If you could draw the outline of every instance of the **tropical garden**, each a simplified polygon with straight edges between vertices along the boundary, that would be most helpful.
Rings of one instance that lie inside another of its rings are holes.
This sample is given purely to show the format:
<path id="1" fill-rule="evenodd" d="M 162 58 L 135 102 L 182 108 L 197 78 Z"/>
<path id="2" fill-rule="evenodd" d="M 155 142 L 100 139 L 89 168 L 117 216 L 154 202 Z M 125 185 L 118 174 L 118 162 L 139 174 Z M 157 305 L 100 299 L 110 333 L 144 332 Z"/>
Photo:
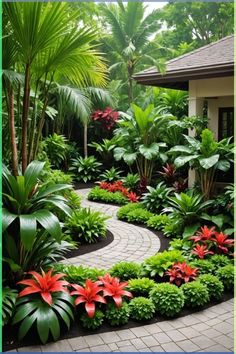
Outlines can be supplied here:
<path id="1" fill-rule="evenodd" d="M 234 284 L 234 241 L 233 208 L 234 190 L 231 182 L 220 193 L 215 194 L 215 183 L 219 175 L 226 175 L 233 165 L 233 137 L 217 141 L 208 126 L 207 112 L 195 117 L 188 117 L 188 92 L 137 85 L 132 77 L 135 73 L 154 65 L 164 74 L 166 61 L 233 33 L 233 3 L 172 3 L 151 11 L 142 2 L 114 3 L 110 4 L 37 2 L 31 3 L 12 2 L 3 4 L 2 137 L 3 164 L 2 175 L 2 243 L 3 265 L 2 317 L 3 333 L 11 333 L 11 337 L 5 336 L 6 347 L 33 337 L 39 342 L 56 341 L 76 323 L 91 333 L 106 323 L 112 326 L 122 326 L 131 320 L 146 323 L 157 316 L 164 318 L 179 316 L 184 311 L 198 310 L 232 296 Z M 98 203 L 118 205 L 117 219 L 151 229 L 167 245 L 165 250 L 153 255 L 141 263 L 121 262 L 106 270 L 83 266 L 67 265 L 62 262 L 71 251 L 103 243 L 107 235 L 107 216 L 95 210 L 82 207 L 78 189 L 89 188 L 88 200 Z M 197 178 L 194 186 L 188 188 L 188 172 L 190 168 L 196 170 Z M 179 12 L 186 14 L 186 21 L 180 20 Z M 187 132 L 195 129 L 195 137 L 190 137 Z"/>

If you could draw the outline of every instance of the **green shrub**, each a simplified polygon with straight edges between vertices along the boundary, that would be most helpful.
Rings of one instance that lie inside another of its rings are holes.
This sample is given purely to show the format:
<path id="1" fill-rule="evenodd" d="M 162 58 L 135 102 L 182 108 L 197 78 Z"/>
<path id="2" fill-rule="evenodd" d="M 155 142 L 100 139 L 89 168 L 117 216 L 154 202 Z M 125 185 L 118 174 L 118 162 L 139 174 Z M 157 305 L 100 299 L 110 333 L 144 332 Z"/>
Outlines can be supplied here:
<path id="1" fill-rule="evenodd" d="M 116 277 L 117 277 L 121 280 L 128 280 L 134 278 L 138 278 L 140 274 L 141 268 L 142 267 L 138 264 L 133 262 L 120 262 L 112 266 L 110 272 L 111 276 Z"/>
<path id="2" fill-rule="evenodd" d="M 72 215 L 66 219 L 65 227 L 68 231 L 67 232 L 72 236 L 75 241 L 79 241 L 82 240 L 87 242 L 92 243 L 96 242 L 99 237 L 106 237 L 106 226 L 105 221 L 109 218 L 99 212 L 84 208 L 85 209 L 77 210 L 73 211 Z"/>
<path id="3" fill-rule="evenodd" d="M 148 296 L 153 287 L 156 285 L 155 281 L 151 280 L 153 279 L 145 278 L 141 278 L 137 279 L 133 279 L 129 280 L 129 284 L 128 286 L 130 291 L 136 296 L 138 295 L 138 296 L 142 295 L 143 296 Z"/>
<path id="4" fill-rule="evenodd" d="M 122 179 L 124 187 L 125 187 L 132 191 L 136 191 L 137 188 L 140 181 L 140 178 L 138 174 L 134 174 L 128 173 L 127 176 Z"/>
<path id="5" fill-rule="evenodd" d="M 122 301 L 122 306 L 118 308 L 112 303 L 110 303 L 108 304 L 106 309 L 105 316 L 108 322 L 111 326 L 118 326 L 126 324 L 129 321 L 130 313 L 129 305 L 127 303 L 123 302 Z"/>
<path id="6" fill-rule="evenodd" d="M 218 268 L 219 269 L 227 265 L 232 264 L 230 260 L 227 256 L 223 255 L 216 254 L 209 258 L 210 261 L 213 265 L 215 269 L 215 272 Z"/>
<path id="7" fill-rule="evenodd" d="M 210 274 L 206 274 L 199 276 L 198 280 L 207 287 L 210 298 L 210 299 L 214 299 L 218 300 L 222 298 L 223 293 L 224 289 L 223 283 L 215 276 Z"/>
<path id="8" fill-rule="evenodd" d="M 51 170 L 47 171 L 43 174 L 42 181 L 43 182 L 42 187 L 51 186 L 57 184 L 72 184 L 73 180 L 72 176 L 71 174 L 67 174 L 60 170 L 55 170 L 49 169 Z"/>
<path id="9" fill-rule="evenodd" d="M 70 169 L 73 173 L 75 176 L 76 180 L 81 181 L 85 183 L 96 180 L 96 179 L 100 173 L 100 168 L 102 164 L 96 160 L 95 156 L 90 156 L 85 158 L 81 157 L 80 157 L 76 159 L 72 159 L 72 165 Z"/>
<path id="10" fill-rule="evenodd" d="M 198 268 L 199 272 L 199 274 L 213 274 L 214 272 L 214 267 L 212 263 L 209 260 L 199 259 L 191 262 L 188 264 L 192 267 L 194 267 Z"/>
<path id="11" fill-rule="evenodd" d="M 230 291 L 234 289 L 234 266 L 230 264 L 221 268 L 216 271 L 216 275 L 220 280 L 223 284 L 225 289 Z"/>
<path id="12" fill-rule="evenodd" d="M 154 277 L 158 275 L 163 276 L 165 272 L 168 268 L 172 266 L 173 263 L 178 262 L 184 262 L 185 260 L 184 256 L 183 256 L 181 251 L 176 250 L 172 250 L 170 251 L 165 251 L 161 253 L 157 253 L 157 254 L 146 259 L 142 264 L 142 274 L 146 276 Z"/>
<path id="13" fill-rule="evenodd" d="M 110 182 L 114 182 L 120 179 L 122 171 L 118 170 L 114 167 L 113 167 L 109 170 L 107 170 L 99 176 L 99 178 L 101 181 Z"/>
<path id="14" fill-rule="evenodd" d="M 144 320 L 148 320 L 152 318 L 154 316 L 155 312 L 155 306 L 151 299 L 150 299 L 143 297 L 137 297 L 133 299 L 132 299 L 129 304 L 130 312 L 130 317 L 136 320 L 140 321 Z"/>
<path id="15" fill-rule="evenodd" d="M 44 141 L 42 144 L 42 146 L 47 155 L 50 160 L 51 164 L 57 168 L 59 168 L 62 164 L 65 161 L 67 152 L 69 147 L 67 143 L 67 139 L 62 135 L 59 135 L 55 133 L 53 135 L 49 135 Z"/>
<path id="16" fill-rule="evenodd" d="M 143 195 L 141 199 L 142 199 L 142 202 L 145 207 L 145 208 L 154 213 L 157 213 L 161 211 L 166 205 L 167 199 L 172 190 L 172 189 L 167 187 L 164 183 L 165 182 L 161 182 L 154 188 L 149 186 L 147 187 L 148 191 L 148 192 Z"/>
<path id="17" fill-rule="evenodd" d="M 165 236 L 168 237 L 177 237 L 182 235 L 183 231 L 183 227 L 184 227 L 183 223 L 181 219 L 171 219 L 171 223 L 164 225 L 162 230 Z"/>
<path id="18" fill-rule="evenodd" d="M 73 190 L 67 190 L 69 191 L 65 191 L 64 196 L 67 199 L 69 207 L 73 210 L 79 209 L 81 205 L 81 197 Z"/>
<path id="19" fill-rule="evenodd" d="M 204 306 L 208 301 L 209 303 L 209 295 L 207 287 L 203 284 L 198 281 L 194 281 L 192 282 L 186 283 L 181 286 L 181 288 L 184 294 L 185 304 L 186 307 L 192 308 Z"/>
<path id="20" fill-rule="evenodd" d="M 165 214 L 162 215 L 155 215 L 149 218 L 149 220 L 147 220 L 147 226 L 155 229 L 156 230 L 162 230 L 164 225 L 169 225 L 171 221 L 171 219 Z"/>
<path id="21" fill-rule="evenodd" d="M 130 222 L 134 222 L 140 224 L 145 224 L 149 218 L 153 216 L 153 214 L 147 210 L 139 208 L 132 211 L 130 211 L 127 215 L 127 221 Z"/>
<path id="22" fill-rule="evenodd" d="M 150 293 L 150 297 L 154 304 L 157 312 L 158 312 L 163 315 L 165 315 L 169 317 L 172 317 L 179 313 L 182 309 L 184 305 L 184 295 L 182 290 L 175 285 L 168 283 L 163 283 L 156 285 L 156 287 L 152 289 Z"/>
<path id="23" fill-rule="evenodd" d="M 102 311 L 98 310 L 96 310 L 96 311 L 93 318 L 91 318 L 86 314 L 88 313 L 83 313 L 80 317 L 81 322 L 83 327 L 87 329 L 91 329 L 94 330 L 100 327 L 101 327 L 102 324 L 104 320 L 104 316 L 105 317 Z"/>
<path id="24" fill-rule="evenodd" d="M 100 269 L 87 267 L 80 265 L 81 266 L 68 265 L 60 264 L 60 263 L 55 265 L 55 268 L 54 266 L 55 271 L 64 273 L 65 275 L 66 280 L 70 283 L 76 283 L 82 285 L 84 285 L 86 279 L 89 279 L 96 282 L 99 276 L 104 276 L 106 273 L 106 271 Z"/>
<path id="25" fill-rule="evenodd" d="M 3 286 L 2 289 L 2 324 L 5 325 L 10 321 L 14 312 L 16 301 L 18 294 L 16 290 L 5 286 Z"/>
<path id="26" fill-rule="evenodd" d="M 103 189 L 97 186 L 90 190 L 90 191 L 87 198 L 89 199 L 87 200 L 98 201 L 102 201 L 107 203 L 111 203 L 115 204 L 122 205 L 126 204 L 128 202 L 127 198 L 125 198 L 121 192 L 117 192 L 113 193 Z"/>
<path id="27" fill-rule="evenodd" d="M 143 209 L 144 208 L 142 204 L 140 203 L 129 203 L 125 205 L 121 207 L 120 207 L 117 213 L 117 218 L 120 220 L 127 220 L 127 216 L 129 212 L 139 209 Z"/>

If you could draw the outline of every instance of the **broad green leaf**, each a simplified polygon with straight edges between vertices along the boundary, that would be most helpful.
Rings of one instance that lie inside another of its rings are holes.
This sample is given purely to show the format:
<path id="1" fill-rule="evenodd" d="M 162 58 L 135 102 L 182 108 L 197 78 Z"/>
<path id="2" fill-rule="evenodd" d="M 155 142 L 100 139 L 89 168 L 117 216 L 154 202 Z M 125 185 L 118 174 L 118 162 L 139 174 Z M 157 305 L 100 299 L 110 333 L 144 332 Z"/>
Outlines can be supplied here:
<path id="1" fill-rule="evenodd" d="M 200 158 L 199 161 L 200 165 L 205 169 L 208 169 L 214 166 L 218 161 L 220 156 L 219 154 L 206 158 Z"/>
<path id="2" fill-rule="evenodd" d="M 43 342 L 41 343 L 46 343 L 48 339 L 49 334 L 48 317 L 48 306 L 47 308 L 41 307 L 43 308 L 39 308 L 37 312 L 38 316 L 37 317 L 37 328 L 40 339 Z"/>
<path id="3" fill-rule="evenodd" d="M 39 191 L 34 199 L 37 200 L 47 196 L 63 190 L 68 189 L 72 189 L 72 185 L 66 184 L 57 184 L 52 186 L 47 188 L 47 189 L 42 191 L 42 192 Z"/>
<path id="4" fill-rule="evenodd" d="M 174 163 L 177 168 L 179 168 L 183 166 L 187 163 L 188 163 L 193 160 L 197 159 L 200 156 L 198 155 L 191 155 L 189 156 L 180 156 L 175 159 Z"/>
<path id="5" fill-rule="evenodd" d="M 153 143 L 149 146 L 144 145 L 140 145 L 139 150 L 139 151 L 146 159 L 150 160 L 157 156 L 159 152 L 159 147 L 157 143 Z"/>
<path id="6" fill-rule="evenodd" d="M 30 314 L 32 315 L 26 317 L 21 324 L 19 330 L 18 334 L 19 340 L 20 340 L 25 337 L 29 330 L 30 329 L 37 318 L 37 311 L 33 312 L 35 313 Z"/>
<path id="7" fill-rule="evenodd" d="M 2 260 L 7 263 L 12 271 L 13 272 L 19 272 L 21 270 L 21 266 L 18 264 L 13 260 L 11 258 L 3 257 Z"/>
<path id="8" fill-rule="evenodd" d="M 48 311 L 48 317 L 47 322 L 48 320 L 48 325 L 52 334 L 54 340 L 56 341 L 60 336 L 60 327 L 58 319 L 54 311 Z"/>
<path id="9" fill-rule="evenodd" d="M 33 312 L 36 308 L 36 306 L 34 302 L 30 302 L 30 301 L 28 302 L 22 306 L 18 306 L 16 313 L 13 319 L 12 324 L 15 324 L 23 320 L 25 317 L 29 316 L 31 312 Z M 17 300 L 17 304 L 19 304 L 19 300 Z"/>
<path id="10" fill-rule="evenodd" d="M 230 168 L 230 162 L 226 160 L 219 160 L 216 165 L 216 167 L 215 165 L 216 169 L 220 170 L 224 172 L 228 171 Z"/>
<path id="11" fill-rule="evenodd" d="M 25 182 L 26 195 L 28 196 L 29 194 L 37 183 L 39 177 L 44 167 L 45 163 L 45 162 L 36 161 L 32 161 L 27 167 L 24 174 Z"/>
<path id="12" fill-rule="evenodd" d="M 53 307 L 56 312 L 58 312 L 58 313 L 65 323 L 68 329 L 70 328 L 70 319 L 66 311 L 64 310 L 59 306 L 54 304 L 54 306 Z"/>
<path id="13" fill-rule="evenodd" d="M 61 229 L 59 221 L 57 217 L 52 213 L 50 211 L 41 209 L 42 210 L 35 211 L 33 214 L 34 216 L 37 220 L 42 226 L 45 230 L 47 230 L 49 234 L 53 237 L 59 242 L 60 242 L 61 236 Z"/>
<path id="14" fill-rule="evenodd" d="M 124 161 L 129 165 L 132 165 L 135 161 L 137 157 L 137 154 L 135 153 L 131 153 L 125 152 L 125 154 L 123 156 Z"/>
<path id="15" fill-rule="evenodd" d="M 188 237 L 193 236 L 200 227 L 200 225 L 198 222 L 197 224 L 189 225 L 191 226 L 186 226 L 184 229 L 183 235 L 183 239 L 190 238 Z"/>
<path id="16" fill-rule="evenodd" d="M 122 159 L 124 154 L 126 151 L 126 149 L 119 147 L 118 147 L 114 149 L 114 157 L 116 161 L 118 161 Z"/>
<path id="17" fill-rule="evenodd" d="M 190 146 L 191 146 L 198 151 L 200 149 L 201 145 L 200 141 L 199 141 L 196 139 L 187 135 L 183 134 L 184 138 L 186 139 Z"/>
<path id="18" fill-rule="evenodd" d="M 2 232 L 4 232 L 8 227 L 17 217 L 17 215 L 13 214 L 10 212 L 5 208 L 3 208 L 2 211 Z"/>
<path id="19" fill-rule="evenodd" d="M 21 215 L 19 216 L 20 222 L 20 234 L 22 243 L 24 246 L 26 250 L 31 250 L 32 247 L 35 240 L 37 225 L 35 215 L 31 214 L 24 214 L 26 215 Z"/>
<path id="20" fill-rule="evenodd" d="M 221 229 L 225 221 L 225 216 L 222 214 L 218 214 L 220 215 L 213 215 L 211 218 L 212 222 L 216 225 L 217 225 L 218 228 Z"/>
<path id="21" fill-rule="evenodd" d="M 177 145 L 175 146 L 168 151 L 169 153 L 176 152 L 182 152 L 190 154 L 192 154 L 193 150 L 188 147 L 183 145 Z"/>

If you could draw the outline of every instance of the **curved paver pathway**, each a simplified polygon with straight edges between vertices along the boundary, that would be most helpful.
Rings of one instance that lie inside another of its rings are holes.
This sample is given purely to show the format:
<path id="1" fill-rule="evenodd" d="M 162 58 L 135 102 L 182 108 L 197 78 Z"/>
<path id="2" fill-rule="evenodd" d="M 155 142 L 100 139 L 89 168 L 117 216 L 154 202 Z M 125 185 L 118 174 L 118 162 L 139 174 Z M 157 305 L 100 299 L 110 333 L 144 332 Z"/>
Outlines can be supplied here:
<path id="1" fill-rule="evenodd" d="M 107 352 L 217 352 L 234 352 L 233 345 L 234 345 L 233 334 L 233 312 L 234 308 L 233 299 L 231 299 L 202 311 L 196 312 L 190 315 L 170 320 L 128 329 L 121 329 L 116 331 L 75 337 L 77 338 L 66 339 L 40 346 L 23 347 L 10 351 L 13 352 Z M 107 268 L 119 260 L 129 260 L 140 261 L 159 250 L 160 244 L 158 238 L 149 231 L 132 225 L 128 225 L 117 220 L 115 216 L 118 207 L 90 202 L 83 199 L 82 206 L 90 207 L 110 215 L 111 219 L 108 222 L 109 229 L 114 233 L 115 239 L 112 243 L 101 250 L 70 259 L 70 263 L 77 264 L 83 264 Z M 81 190 L 77 192 L 85 197 L 89 190 Z M 144 251 L 140 252 L 141 243 Z M 122 247 L 118 246 L 121 242 Z M 110 251 L 110 257 L 107 256 Z"/>
<path id="2" fill-rule="evenodd" d="M 106 269 L 110 268 L 114 264 L 120 261 L 128 261 L 141 262 L 146 258 L 157 253 L 160 248 L 160 239 L 152 231 L 117 220 L 116 215 L 118 208 L 120 207 L 111 205 L 93 202 L 86 199 L 89 189 L 82 189 L 76 191 L 82 198 L 82 206 L 87 207 L 101 212 L 111 217 L 107 221 L 107 227 L 113 234 L 114 238 L 113 242 L 103 248 L 93 252 L 64 260 L 63 263 L 77 265 L 83 265 Z"/>

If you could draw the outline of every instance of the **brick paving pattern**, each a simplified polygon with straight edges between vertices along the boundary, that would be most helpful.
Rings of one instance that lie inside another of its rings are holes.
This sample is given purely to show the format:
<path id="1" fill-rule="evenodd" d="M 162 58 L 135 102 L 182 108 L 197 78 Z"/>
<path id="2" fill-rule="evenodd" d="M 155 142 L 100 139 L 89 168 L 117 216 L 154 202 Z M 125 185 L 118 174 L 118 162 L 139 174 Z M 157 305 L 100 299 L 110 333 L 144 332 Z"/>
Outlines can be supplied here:
<path id="1" fill-rule="evenodd" d="M 221 303 L 201 311 L 182 317 L 161 322 L 128 329 L 121 329 L 116 331 L 77 337 L 72 339 L 60 340 L 55 343 L 51 343 L 41 346 L 22 347 L 17 349 L 18 352 L 111 352 L 217 352 L 234 352 L 233 321 L 233 314 L 234 306 L 233 299 Z M 156 236 L 154 238 L 152 233 L 138 227 L 117 221 L 115 217 L 117 207 L 94 203 L 84 200 L 82 204 L 84 206 L 93 208 L 112 216 L 108 224 L 109 229 L 115 234 L 115 240 L 101 251 L 95 251 L 96 257 L 90 258 L 81 256 L 76 258 L 76 264 L 83 264 L 100 267 L 109 267 L 118 260 L 133 260 L 140 261 L 152 254 L 156 253 L 159 248 L 159 242 Z M 147 243 L 144 248 L 142 242 L 134 249 L 130 248 L 134 242 L 142 241 Z M 126 241 L 120 248 L 118 244 L 121 241 L 123 237 Z M 123 258 L 119 259 L 118 252 L 124 252 Z M 89 190 L 83 190 L 78 193 L 86 195 Z M 102 256 L 108 254 L 106 248 L 109 248 L 110 258 Z M 144 250 L 143 254 L 135 254 L 141 250 Z M 9 352 L 16 352 L 15 349 Z M 113 247 L 114 242 L 117 247 Z M 155 247 L 151 251 L 150 247 Z M 129 235 L 132 241 L 130 242 Z"/>

